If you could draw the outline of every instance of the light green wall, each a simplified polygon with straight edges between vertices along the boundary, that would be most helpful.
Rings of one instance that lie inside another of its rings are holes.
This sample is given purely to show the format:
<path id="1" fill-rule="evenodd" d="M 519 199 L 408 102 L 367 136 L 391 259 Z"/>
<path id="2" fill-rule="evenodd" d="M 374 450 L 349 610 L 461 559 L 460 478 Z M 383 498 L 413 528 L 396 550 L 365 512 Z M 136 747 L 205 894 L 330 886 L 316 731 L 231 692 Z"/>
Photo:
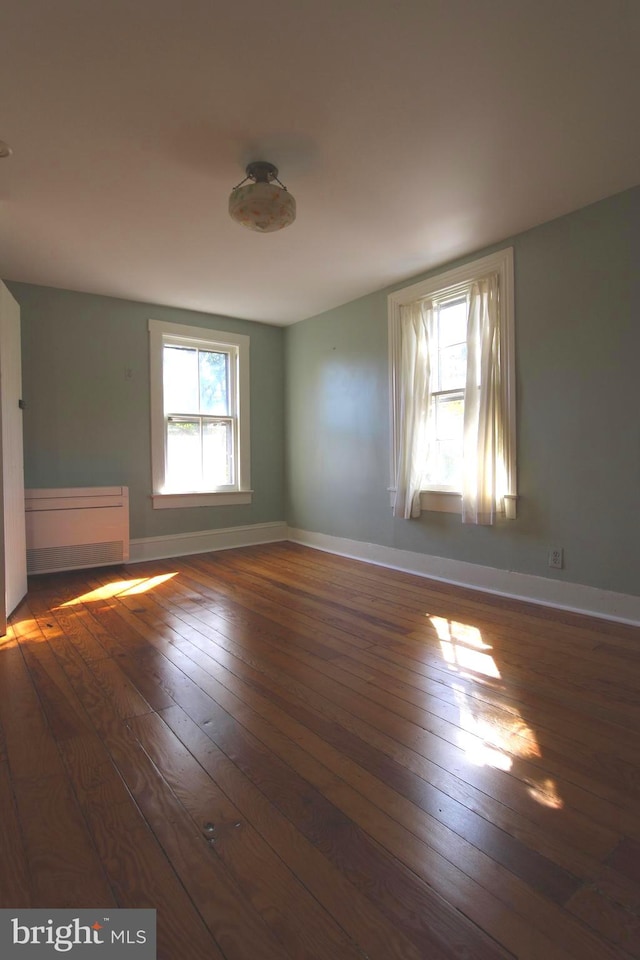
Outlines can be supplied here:
<path id="1" fill-rule="evenodd" d="M 23 366 L 23 391 L 27 404 L 24 417 L 25 481 L 27 488 L 124 484 L 129 486 L 131 537 L 139 538 L 280 520 L 285 518 L 284 489 L 283 328 L 222 317 L 18 283 L 7 284 L 21 307 Z M 152 510 L 151 499 L 148 322 L 150 318 L 250 335 L 252 484 L 255 491 L 252 506 Z"/>
<path id="2" fill-rule="evenodd" d="M 487 528 L 462 525 L 458 516 L 428 513 L 413 521 L 392 518 L 389 502 L 389 404 L 387 345 L 387 294 L 399 284 L 297 324 L 286 330 L 288 521 L 296 528 L 520 572 L 547 576 L 635 595 L 640 594 L 640 432 L 639 428 L 640 292 L 640 187 L 534 229 L 475 255 L 512 244 L 515 254 L 518 474 L 518 519 Z M 565 570 L 551 572 L 546 563 L 550 546 L 565 548 Z"/>

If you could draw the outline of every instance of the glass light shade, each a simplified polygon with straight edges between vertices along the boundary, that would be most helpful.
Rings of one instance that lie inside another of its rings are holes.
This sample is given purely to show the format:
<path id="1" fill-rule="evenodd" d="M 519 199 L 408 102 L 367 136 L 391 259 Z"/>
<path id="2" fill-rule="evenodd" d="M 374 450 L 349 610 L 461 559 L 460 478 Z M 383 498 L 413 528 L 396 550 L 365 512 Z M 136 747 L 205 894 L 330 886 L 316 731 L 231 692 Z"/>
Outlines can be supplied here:
<path id="1" fill-rule="evenodd" d="M 260 232 L 270 232 L 279 230 L 294 222 L 296 215 L 296 202 L 290 193 L 276 184 L 264 182 L 257 182 L 234 188 L 229 199 L 229 213 L 234 220 L 252 230 Z"/>

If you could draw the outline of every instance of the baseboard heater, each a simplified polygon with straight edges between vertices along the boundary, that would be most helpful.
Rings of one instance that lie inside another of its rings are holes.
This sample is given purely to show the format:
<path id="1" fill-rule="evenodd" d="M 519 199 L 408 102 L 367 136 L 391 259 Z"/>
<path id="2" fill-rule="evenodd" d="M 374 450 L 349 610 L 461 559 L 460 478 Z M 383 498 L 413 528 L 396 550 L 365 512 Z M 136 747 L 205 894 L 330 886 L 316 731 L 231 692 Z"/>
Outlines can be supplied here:
<path id="1" fill-rule="evenodd" d="M 128 487 L 109 487 L 31 489 L 25 490 L 25 506 L 27 561 L 27 574 L 44 573 L 118 564 L 129 560 L 129 504 Z"/>

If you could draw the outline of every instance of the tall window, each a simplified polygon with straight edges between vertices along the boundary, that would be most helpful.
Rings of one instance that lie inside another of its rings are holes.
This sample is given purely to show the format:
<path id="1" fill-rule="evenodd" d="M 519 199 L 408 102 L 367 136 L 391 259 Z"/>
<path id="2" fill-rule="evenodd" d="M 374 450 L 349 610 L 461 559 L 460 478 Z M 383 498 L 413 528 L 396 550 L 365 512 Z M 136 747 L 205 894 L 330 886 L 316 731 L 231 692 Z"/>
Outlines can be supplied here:
<path id="1" fill-rule="evenodd" d="M 433 424 L 433 441 L 428 455 L 425 460 L 425 484 L 428 488 L 458 491 L 462 490 L 463 423 L 467 354 L 467 330 L 468 296 L 455 296 L 434 304 L 435 319 L 433 334 L 433 362 L 429 417 Z"/>
<path id="2" fill-rule="evenodd" d="M 390 372 L 392 407 L 392 443 L 391 458 L 392 500 L 395 515 L 407 518 L 418 516 L 422 509 L 461 513 L 464 523 L 493 523 L 497 515 L 515 517 L 516 489 L 515 440 L 515 397 L 512 250 L 508 249 L 390 294 L 389 298 Z"/>
<path id="3" fill-rule="evenodd" d="M 249 476 L 249 396 L 248 391 L 249 337 L 149 320 L 151 373 L 153 488 L 154 507 L 163 507 L 240 503 L 249 503 L 251 499 Z"/>

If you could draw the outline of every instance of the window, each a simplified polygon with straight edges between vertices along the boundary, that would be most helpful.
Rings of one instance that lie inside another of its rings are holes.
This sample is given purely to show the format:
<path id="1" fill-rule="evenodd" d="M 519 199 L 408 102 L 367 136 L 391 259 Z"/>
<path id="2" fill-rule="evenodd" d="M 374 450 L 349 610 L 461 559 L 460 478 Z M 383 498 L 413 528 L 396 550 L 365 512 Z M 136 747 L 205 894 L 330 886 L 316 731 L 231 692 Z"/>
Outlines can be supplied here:
<path id="1" fill-rule="evenodd" d="M 153 505 L 157 508 L 251 503 L 249 444 L 249 338 L 245 336 L 150 320 L 151 427 L 153 482 Z"/>
<path id="2" fill-rule="evenodd" d="M 394 292 L 389 296 L 390 374 L 392 408 L 391 431 L 391 491 L 395 514 L 406 518 L 419 515 L 421 509 L 461 513 L 465 522 L 492 523 L 497 514 L 516 517 L 514 328 L 513 307 L 513 251 L 508 249 Z"/>
<path id="3" fill-rule="evenodd" d="M 425 480 L 427 488 L 456 491 L 462 489 L 463 422 L 467 351 L 466 337 L 467 329 L 468 298 L 456 296 L 452 299 L 435 302 L 432 384 L 429 415 L 433 422 L 433 440 L 430 454 L 425 463 Z"/>

